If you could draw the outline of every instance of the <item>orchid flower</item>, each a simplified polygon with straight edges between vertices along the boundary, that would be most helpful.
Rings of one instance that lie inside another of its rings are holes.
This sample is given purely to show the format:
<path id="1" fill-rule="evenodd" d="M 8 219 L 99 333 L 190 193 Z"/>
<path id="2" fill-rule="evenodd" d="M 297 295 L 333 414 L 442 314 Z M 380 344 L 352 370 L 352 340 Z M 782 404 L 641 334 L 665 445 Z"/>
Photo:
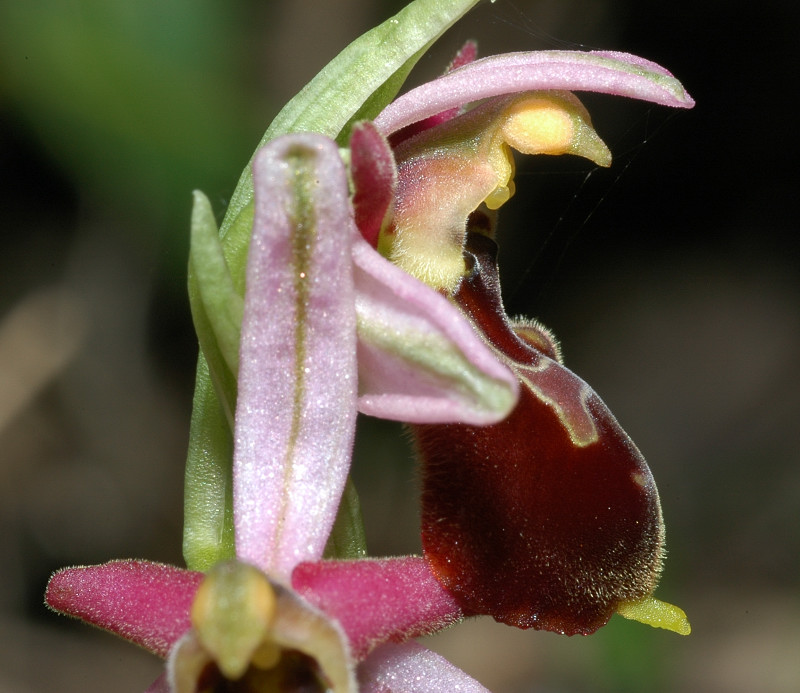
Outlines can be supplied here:
<path id="1" fill-rule="evenodd" d="M 187 468 L 184 549 L 188 570 L 134 559 L 59 571 L 48 584 L 47 605 L 129 639 L 168 659 L 167 673 L 149 690 L 182 692 L 199 690 L 478 691 L 483 687 L 440 657 L 406 640 L 447 627 L 465 616 L 487 614 L 513 625 L 577 633 L 592 632 L 615 613 L 684 633 L 689 627 L 681 610 L 652 598 L 663 559 L 663 522 L 653 478 L 641 455 L 596 394 L 564 366 L 552 335 L 535 322 L 509 321 L 498 296 L 492 215 L 514 192 L 512 148 L 531 154 L 578 154 L 606 166 L 611 158 L 572 90 L 591 90 L 688 108 L 693 102 L 673 76 L 655 64 L 622 53 L 528 52 L 475 60 L 471 43 L 444 76 L 391 101 L 418 55 L 475 1 L 420 0 L 349 46 L 278 115 L 236 190 L 219 233 L 207 198 L 195 193 L 189 291 L 201 348 Z M 357 411 L 412 423 L 423 463 L 423 557 L 366 559 L 356 497 L 348 478 Z"/>

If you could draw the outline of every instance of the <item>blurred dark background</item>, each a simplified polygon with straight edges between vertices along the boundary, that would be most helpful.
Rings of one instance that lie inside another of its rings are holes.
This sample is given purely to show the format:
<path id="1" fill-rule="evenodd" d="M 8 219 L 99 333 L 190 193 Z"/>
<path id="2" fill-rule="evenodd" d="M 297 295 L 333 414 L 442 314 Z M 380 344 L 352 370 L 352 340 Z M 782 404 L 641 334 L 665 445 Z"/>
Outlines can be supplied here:
<path id="1" fill-rule="evenodd" d="M 617 619 L 591 639 L 521 632 L 478 619 L 428 642 L 498 693 L 667 692 L 785 693 L 800 691 L 800 470 L 798 444 L 800 365 L 800 266 L 798 262 L 796 101 L 798 4 L 769 0 L 756 7 L 720 1 L 501 0 L 483 4 L 449 32 L 411 78 L 415 83 L 436 75 L 466 38 L 478 38 L 482 54 L 524 49 L 597 48 L 631 51 L 663 64 L 678 76 L 698 102 L 694 111 L 676 111 L 604 96 L 585 96 L 597 129 L 616 157 L 608 172 L 568 159 L 520 161 L 516 196 L 503 210 L 501 268 L 509 311 L 538 317 L 561 337 L 567 363 L 601 394 L 647 457 L 660 487 L 671 550 L 658 596 L 685 608 L 695 629 L 688 639 Z M 191 189 L 205 190 L 220 217 L 244 163 L 277 109 L 350 40 L 396 11 L 404 3 L 373 0 L 258 2 L 77 0 L 67 3 L 7 0 L 0 4 L 0 501 L 0 692 L 142 691 L 160 671 L 160 662 L 113 638 L 45 612 L 41 599 L 48 574 L 59 566 L 133 556 L 180 563 L 182 478 L 196 349 L 184 288 Z M 398 425 L 361 421 L 355 474 L 362 496 L 373 554 L 418 552 L 415 467 Z"/>

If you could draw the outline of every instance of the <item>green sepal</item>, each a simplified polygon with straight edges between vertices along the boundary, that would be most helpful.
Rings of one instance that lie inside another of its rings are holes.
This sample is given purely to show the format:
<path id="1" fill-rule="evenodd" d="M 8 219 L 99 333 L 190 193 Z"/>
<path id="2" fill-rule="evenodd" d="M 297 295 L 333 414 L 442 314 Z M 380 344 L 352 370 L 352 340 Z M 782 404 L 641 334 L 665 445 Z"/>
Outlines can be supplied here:
<path id="1" fill-rule="evenodd" d="M 348 477 L 335 522 L 325 549 L 324 558 L 333 559 L 353 559 L 364 558 L 367 554 L 366 539 L 358 494 L 351 477 Z"/>
<path id="2" fill-rule="evenodd" d="M 215 391 L 232 431 L 236 405 L 239 337 L 243 307 L 243 289 L 236 287 L 224 257 L 210 205 L 202 193 L 195 193 L 195 204 L 193 209 L 191 230 L 192 242 L 188 272 L 188 291 L 192 316 L 200 347 L 200 354 L 207 366 L 210 378 L 208 387 Z M 214 396 L 212 391 L 204 396 Z M 201 387 L 199 380 L 196 389 Z"/>
<path id="3" fill-rule="evenodd" d="M 189 264 L 190 284 L 190 299 L 193 314 L 203 312 L 211 329 L 211 334 L 197 334 L 202 345 L 214 341 L 223 360 L 234 377 L 238 374 L 238 355 L 244 299 L 236 290 L 221 245 L 214 215 L 207 197 L 201 191 L 195 191 L 191 222 L 191 239 Z M 209 349 L 202 349 L 208 358 Z"/>
<path id="4" fill-rule="evenodd" d="M 220 235 L 223 251 L 236 289 L 243 297 L 245 292 L 245 279 L 247 258 L 255 211 L 253 198 L 242 209 L 234 221 L 228 226 L 224 236 Z"/>
<path id="5" fill-rule="evenodd" d="M 199 356 L 185 477 L 183 552 L 188 568 L 205 571 L 219 561 L 235 557 L 232 496 L 233 429 L 237 391 L 236 376 L 218 343 L 214 326 L 207 309 L 216 309 L 228 314 L 228 318 L 216 317 L 231 338 L 230 312 L 240 310 L 235 297 L 243 303 L 244 277 L 248 243 L 253 221 L 253 203 L 244 208 L 229 232 L 225 249 L 220 243 L 212 213 L 205 197 L 196 195 L 192 219 L 192 248 L 189 271 L 189 292 L 191 309 L 201 351 Z M 209 293 L 208 287 L 200 287 L 206 274 L 219 291 L 204 301 L 203 296 Z M 237 361 L 241 316 L 235 325 Z M 235 274 L 229 270 L 232 261 L 241 271 Z M 225 262 L 224 253 L 227 247 L 229 260 Z"/>
<path id="6" fill-rule="evenodd" d="M 235 556 L 232 499 L 232 480 L 233 426 L 237 389 L 238 351 L 243 299 L 234 284 L 223 254 L 212 209 L 203 193 L 195 192 L 191 223 L 191 244 L 188 281 L 191 311 L 200 346 L 185 477 L 184 526 L 183 546 L 184 558 L 189 569 L 206 570 L 219 561 Z"/>
<path id="7" fill-rule="evenodd" d="M 183 552 L 187 567 L 192 570 L 205 571 L 218 562 L 235 558 L 232 492 L 232 472 L 233 438 L 231 426 L 212 383 L 207 363 L 201 353 L 198 360 L 196 389 L 194 397 L 185 480 L 185 494 Z"/>
<path id="8" fill-rule="evenodd" d="M 348 146 L 353 125 L 357 122 L 365 120 L 373 120 L 394 98 L 400 90 L 412 69 L 419 59 L 428 49 L 429 44 L 412 56 L 382 85 L 369 97 L 343 127 L 336 138 L 338 144 L 342 147 Z"/>

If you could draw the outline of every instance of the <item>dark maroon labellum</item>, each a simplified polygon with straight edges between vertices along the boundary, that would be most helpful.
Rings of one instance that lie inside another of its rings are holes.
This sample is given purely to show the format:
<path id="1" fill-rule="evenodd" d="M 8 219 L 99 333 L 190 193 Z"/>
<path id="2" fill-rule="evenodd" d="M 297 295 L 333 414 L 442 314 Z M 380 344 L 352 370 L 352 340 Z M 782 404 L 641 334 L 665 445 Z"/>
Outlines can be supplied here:
<path id="1" fill-rule="evenodd" d="M 569 634 L 589 634 L 606 623 L 620 602 L 641 599 L 653 592 L 660 572 L 663 548 L 663 527 L 657 489 L 643 457 L 594 390 L 557 361 L 557 350 L 549 334 L 533 325 L 516 332 L 502 307 L 496 269 L 496 247 L 492 239 L 470 233 L 467 248 L 474 269 L 453 297 L 518 376 L 522 385 L 519 403 L 507 420 L 487 428 L 462 425 L 421 425 L 412 427 L 423 464 L 422 536 L 425 556 L 442 584 L 456 597 L 465 613 L 492 615 L 496 620 L 523 628 L 543 629 Z"/>

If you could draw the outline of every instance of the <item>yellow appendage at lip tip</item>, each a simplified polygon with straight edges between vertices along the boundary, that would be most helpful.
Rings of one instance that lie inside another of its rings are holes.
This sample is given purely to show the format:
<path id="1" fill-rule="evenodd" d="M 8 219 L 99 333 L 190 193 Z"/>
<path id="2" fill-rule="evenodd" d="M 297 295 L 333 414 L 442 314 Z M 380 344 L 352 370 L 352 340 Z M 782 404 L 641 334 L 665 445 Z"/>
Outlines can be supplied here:
<path id="1" fill-rule="evenodd" d="M 678 607 L 659 600 L 649 595 L 642 600 L 621 603 L 616 612 L 628 619 L 635 620 L 653 627 L 666 629 L 682 635 L 689 635 L 691 631 L 691 626 L 684 611 Z"/>

